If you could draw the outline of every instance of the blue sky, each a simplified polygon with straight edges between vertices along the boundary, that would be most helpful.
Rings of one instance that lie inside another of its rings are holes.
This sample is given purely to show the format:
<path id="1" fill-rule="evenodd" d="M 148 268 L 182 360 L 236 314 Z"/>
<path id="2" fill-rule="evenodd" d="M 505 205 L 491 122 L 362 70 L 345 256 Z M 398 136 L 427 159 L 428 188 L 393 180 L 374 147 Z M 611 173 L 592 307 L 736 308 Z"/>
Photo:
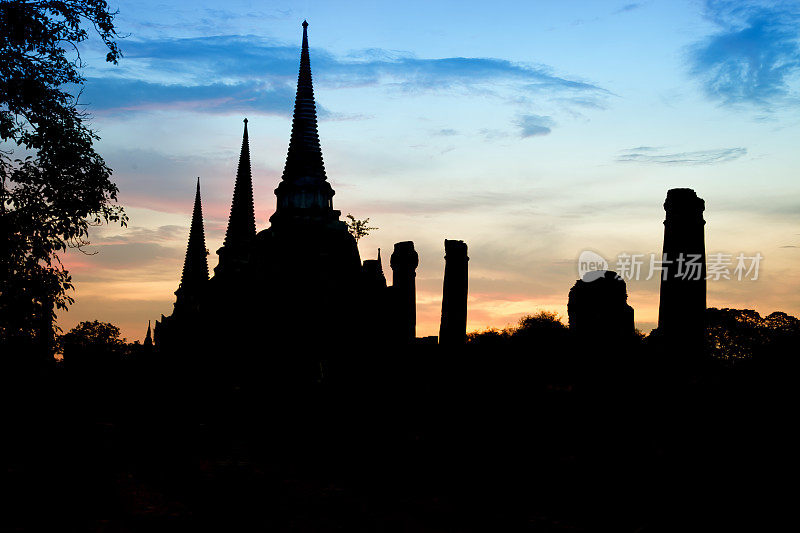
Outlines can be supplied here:
<path id="1" fill-rule="evenodd" d="M 401 240 L 414 240 L 422 258 L 418 274 L 420 334 L 436 334 L 440 304 L 444 238 L 466 239 L 470 247 L 470 327 L 502 326 L 527 313 L 549 308 L 565 315 L 567 292 L 577 277 L 576 260 L 582 250 L 595 250 L 613 263 L 619 253 L 661 253 L 663 201 L 669 187 L 692 187 L 706 201 L 707 251 L 764 255 L 759 280 L 709 282 L 709 305 L 800 313 L 796 264 L 800 247 L 800 187 L 797 183 L 800 79 L 800 6 L 797 2 L 653 1 L 636 2 L 590 1 L 470 2 L 120 2 L 117 21 L 124 58 L 117 67 L 105 64 L 96 42 L 85 48 L 87 86 L 82 98 L 102 139 L 97 146 L 113 170 L 132 224 L 126 229 L 103 227 L 92 236 L 96 255 L 71 254 L 77 303 L 59 319 L 63 328 L 93 318 L 119 323 L 129 339 L 142 338 L 146 321 L 170 312 L 187 234 L 195 176 L 201 176 L 211 266 L 223 235 L 245 115 L 249 122 L 258 227 L 266 228 L 287 148 L 303 18 L 307 19 L 324 157 L 338 210 L 371 220 L 380 229 L 359 243 L 363 260 Z M 628 282 L 628 291 L 638 327 L 648 331 L 657 319 L 657 280 Z"/>

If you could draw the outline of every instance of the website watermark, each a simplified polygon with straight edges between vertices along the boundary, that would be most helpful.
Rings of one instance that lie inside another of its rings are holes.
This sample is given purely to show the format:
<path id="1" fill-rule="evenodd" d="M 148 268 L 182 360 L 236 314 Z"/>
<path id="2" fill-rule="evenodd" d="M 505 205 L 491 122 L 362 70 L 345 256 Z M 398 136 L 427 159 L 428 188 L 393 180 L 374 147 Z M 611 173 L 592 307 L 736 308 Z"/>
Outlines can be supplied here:
<path id="1" fill-rule="evenodd" d="M 703 278 L 703 254 L 680 254 L 669 260 L 666 254 L 630 254 L 625 252 L 618 254 L 613 269 L 621 279 L 631 281 L 650 280 L 659 275 L 663 281 L 669 276 L 673 279 L 698 280 L 702 279 L 717 281 L 721 280 L 754 281 L 758 280 L 760 266 L 765 256 L 759 253 L 748 255 L 742 252 L 736 254 L 719 252 L 706 255 L 705 274 Z M 603 275 L 600 271 L 609 271 L 610 262 L 595 252 L 586 250 L 581 253 L 578 259 L 578 277 L 585 281 L 593 281 Z"/>

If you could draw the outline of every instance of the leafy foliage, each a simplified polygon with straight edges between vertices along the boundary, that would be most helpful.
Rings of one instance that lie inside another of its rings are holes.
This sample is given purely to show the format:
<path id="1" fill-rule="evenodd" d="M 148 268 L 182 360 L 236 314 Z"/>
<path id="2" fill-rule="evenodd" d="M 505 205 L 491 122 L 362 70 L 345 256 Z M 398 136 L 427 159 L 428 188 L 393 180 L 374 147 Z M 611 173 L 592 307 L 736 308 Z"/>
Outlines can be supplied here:
<path id="1" fill-rule="evenodd" d="M 363 237 L 369 235 L 372 230 L 376 230 L 380 228 L 369 226 L 369 218 L 361 220 L 357 219 L 351 214 L 347 213 L 346 218 L 349 220 L 345 221 L 348 228 L 348 230 L 353 236 L 357 242 Z"/>
<path id="2" fill-rule="evenodd" d="M 568 329 L 566 325 L 562 322 L 560 317 L 557 313 L 550 311 L 541 311 L 533 315 L 526 315 L 520 319 L 517 326 L 513 332 L 513 336 L 521 336 L 543 334 L 547 334 L 553 332 L 562 332 Z"/>
<path id="3" fill-rule="evenodd" d="M 755 358 L 765 354 L 783 353 L 790 346 L 795 346 L 800 340 L 800 320 L 783 312 L 775 312 L 763 318 L 755 310 L 722 308 L 724 309 L 709 308 L 706 312 L 706 341 L 707 349 L 712 357 L 731 362 Z"/>
<path id="4" fill-rule="evenodd" d="M 110 11 L 105 0 L 57 0 L 17 1 L 0 2 L 0 262 L 0 341 L 36 337 L 36 323 L 51 322 L 56 308 L 65 309 L 73 300 L 68 291 L 73 288 L 70 275 L 59 259 L 59 252 L 88 243 L 88 227 L 106 222 L 125 224 L 128 218 L 116 203 L 118 189 L 111 181 L 111 170 L 92 146 L 98 137 L 86 124 L 86 115 L 79 107 L 80 88 L 85 80 L 80 71 L 83 64 L 77 46 L 90 36 L 84 26 L 92 27 L 108 48 L 107 61 L 116 64 L 121 55 L 115 40 L 117 36 L 113 23 L 114 13 Z"/>
<path id="5" fill-rule="evenodd" d="M 59 341 L 63 345 L 69 344 L 83 347 L 92 346 L 120 346 L 124 343 L 124 339 L 120 339 L 120 329 L 111 323 L 101 322 L 95 320 L 81 322 L 67 333 L 59 337 Z"/>
<path id="6" fill-rule="evenodd" d="M 526 315 L 520 318 L 516 326 L 509 326 L 500 330 L 492 328 L 486 330 L 468 333 L 467 342 L 473 344 L 498 346 L 508 344 L 522 345 L 565 342 L 569 332 L 568 328 L 561 320 L 557 313 L 549 311 L 541 311 L 533 315 Z"/>

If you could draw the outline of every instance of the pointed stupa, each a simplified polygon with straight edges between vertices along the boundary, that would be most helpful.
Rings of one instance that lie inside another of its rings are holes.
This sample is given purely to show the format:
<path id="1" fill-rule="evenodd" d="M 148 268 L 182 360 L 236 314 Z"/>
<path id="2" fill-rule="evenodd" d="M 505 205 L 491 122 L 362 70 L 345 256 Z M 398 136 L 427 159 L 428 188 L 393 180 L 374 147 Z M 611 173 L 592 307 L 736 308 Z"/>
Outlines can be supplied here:
<path id="1" fill-rule="evenodd" d="M 301 214 L 306 217 L 338 218 L 339 213 L 332 210 L 332 198 L 335 193 L 327 181 L 318 134 L 316 110 L 312 81 L 307 32 L 308 23 L 304 20 L 301 57 L 290 141 L 284 170 L 281 183 L 275 191 L 277 198 L 277 207 L 275 215 L 270 219 L 274 222 L 284 214 Z"/>
<path id="2" fill-rule="evenodd" d="M 151 322 L 149 319 L 148 324 L 148 326 L 145 338 L 143 344 L 146 347 L 151 347 L 153 346 L 153 342 L 151 328 Z"/>
<path id="3" fill-rule="evenodd" d="M 224 247 L 230 247 L 248 243 L 252 240 L 256 233 L 251 166 L 247 124 L 249 120 L 245 117 L 243 137 L 234 190 L 227 230 L 224 242 Z"/>
<path id="4" fill-rule="evenodd" d="M 196 290 L 208 281 L 208 273 L 207 252 L 204 233 L 199 178 L 198 178 L 190 231 L 180 285 L 175 294 L 182 293 L 185 297 L 188 290 L 194 294 Z"/>

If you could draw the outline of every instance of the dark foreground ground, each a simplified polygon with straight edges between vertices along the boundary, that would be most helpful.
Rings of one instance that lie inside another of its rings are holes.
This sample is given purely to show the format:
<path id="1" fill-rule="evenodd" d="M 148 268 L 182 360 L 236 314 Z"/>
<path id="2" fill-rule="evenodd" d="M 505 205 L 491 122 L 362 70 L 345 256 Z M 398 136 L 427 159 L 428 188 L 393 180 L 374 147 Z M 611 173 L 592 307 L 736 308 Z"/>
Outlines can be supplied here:
<path id="1" fill-rule="evenodd" d="M 1 530 L 6 531 L 363 531 L 554 531 L 587 532 L 776 531 L 795 502 L 788 487 L 795 483 L 789 459 L 798 453 L 790 439 L 797 422 L 792 393 L 797 375 L 785 365 L 727 365 L 711 362 L 683 362 L 647 355 L 538 358 L 528 353 L 470 349 L 448 354 L 433 347 L 419 347 L 404 353 L 358 357 L 329 353 L 321 361 L 295 353 L 235 366 L 226 355 L 207 363 L 166 364 L 159 354 L 105 368 L 6 369 L 3 373 L 3 510 Z"/>

